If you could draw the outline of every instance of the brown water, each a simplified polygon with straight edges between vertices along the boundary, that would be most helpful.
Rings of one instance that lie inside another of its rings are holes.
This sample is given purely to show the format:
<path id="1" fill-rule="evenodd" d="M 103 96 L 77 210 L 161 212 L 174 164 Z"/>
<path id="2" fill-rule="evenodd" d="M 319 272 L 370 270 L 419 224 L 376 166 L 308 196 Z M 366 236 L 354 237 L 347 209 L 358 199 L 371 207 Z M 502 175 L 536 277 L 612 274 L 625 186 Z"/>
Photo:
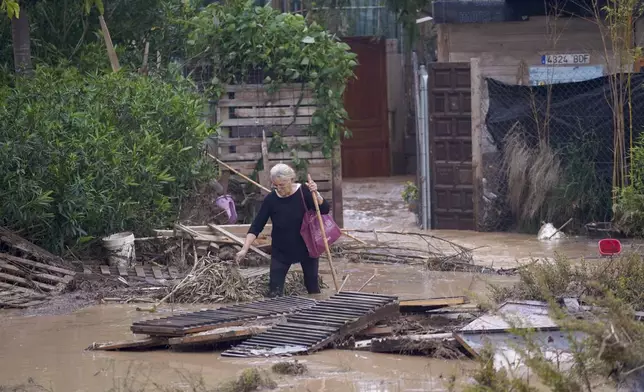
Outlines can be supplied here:
<path id="1" fill-rule="evenodd" d="M 244 368 L 255 366 L 268 369 L 275 359 L 225 359 L 214 353 L 185 353 L 167 351 L 139 352 L 107 352 L 83 351 L 90 343 L 133 339 L 129 327 L 133 321 L 151 316 L 135 311 L 135 305 L 102 305 L 82 309 L 70 314 L 28 317 L 9 311 L 0 311 L 0 385 L 23 383 L 30 377 L 57 392 L 102 392 L 111 389 L 127 392 L 136 389 L 124 387 L 126 382 L 138 387 L 148 385 L 152 391 L 152 383 L 187 388 L 191 380 L 203 379 L 207 385 L 214 386 L 234 377 Z M 444 391 L 446 378 L 453 374 L 461 376 L 475 365 L 469 361 L 440 361 L 427 358 L 332 350 L 327 350 L 299 359 L 310 368 L 310 375 L 296 377 L 286 376 L 276 377 L 281 391 L 365 392 Z M 517 278 L 509 277 L 428 271 L 417 267 L 402 265 L 374 265 L 337 262 L 340 278 L 349 275 L 345 289 L 359 289 L 373 274 L 377 275 L 363 291 L 395 294 L 401 298 L 415 298 L 475 294 L 484 295 L 487 282 L 510 284 Z M 536 240 L 536 236 L 500 233 L 437 232 L 433 234 L 470 248 L 477 248 L 474 252 L 475 262 L 496 267 L 511 267 L 535 257 L 551 257 L 557 251 L 572 257 L 596 256 L 596 242 L 578 238 L 543 243 Z M 347 183 L 345 191 L 345 227 L 375 229 L 415 230 L 415 217 L 405 209 L 400 199 L 404 179 L 393 179 L 388 181 L 367 181 Z M 158 312 L 172 312 L 166 306 Z M 330 275 L 324 279 L 332 287 Z"/>
<path id="2" fill-rule="evenodd" d="M 149 352 L 115 352 L 83 351 L 90 343 L 133 339 L 134 335 L 129 330 L 132 321 L 151 316 L 135 311 L 135 305 L 104 305 L 89 307 L 66 315 L 24 317 L 5 312 L 0 321 L 0 385 L 20 383 L 31 377 L 57 391 L 81 391 L 102 392 L 126 379 L 130 382 L 144 383 L 148 380 L 165 385 L 186 385 L 185 379 L 202 378 L 209 385 L 216 385 L 235 376 L 241 369 L 254 366 L 268 369 L 275 359 L 259 359 L 255 360 L 222 358 L 216 353 L 191 353 L 160 350 Z M 473 363 L 466 361 L 442 361 L 421 357 L 401 356 L 337 350 L 327 350 L 300 359 L 309 366 L 310 375 L 298 377 L 277 377 L 281 390 L 342 392 L 347 391 L 443 391 L 446 377 L 452 374 L 462 375 L 464 369 L 472 368 Z M 511 283 L 514 278 L 497 276 L 481 277 L 465 273 L 428 272 L 417 267 L 403 266 L 377 266 L 361 264 L 337 263 L 340 275 L 350 274 L 346 289 L 358 289 L 377 270 L 377 277 L 363 290 L 367 292 L 396 293 L 402 298 L 462 295 L 471 292 L 483 292 L 488 278 L 500 284 Z M 172 312 L 171 308 L 165 307 L 157 313 L 164 315 Z M 195 307 L 174 308 L 174 311 L 195 310 Z M 330 277 L 324 277 L 330 283 Z"/>

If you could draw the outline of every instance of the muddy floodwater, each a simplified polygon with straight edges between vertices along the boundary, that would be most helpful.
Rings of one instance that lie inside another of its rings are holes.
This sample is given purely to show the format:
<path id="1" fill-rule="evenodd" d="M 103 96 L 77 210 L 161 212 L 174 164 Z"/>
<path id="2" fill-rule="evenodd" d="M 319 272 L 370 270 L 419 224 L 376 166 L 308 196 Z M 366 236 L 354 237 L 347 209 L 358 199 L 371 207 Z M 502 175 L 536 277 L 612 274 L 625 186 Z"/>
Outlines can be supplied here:
<path id="1" fill-rule="evenodd" d="M 93 342 L 128 340 L 135 337 L 128 329 L 133 321 L 152 316 L 135 310 L 135 305 L 101 305 L 82 309 L 70 314 L 51 316 L 18 316 L 6 311 L 0 321 L 0 386 L 24 382 L 30 377 L 55 391 L 77 391 L 104 392 L 116 385 L 122 385 L 125 381 L 139 385 L 155 383 L 165 385 L 187 386 L 188 382 L 202 378 L 207 385 L 215 386 L 226 380 L 234 378 L 242 368 L 257 367 L 268 369 L 275 359 L 241 359 L 223 358 L 212 352 L 173 352 L 164 350 L 147 352 L 117 352 L 83 351 Z M 443 391 L 448 377 L 453 374 L 461 377 L 464 371 L 473 367 L 471 361 L 441 361 L 421 357 L 403 356 L 339 350 L 327 350 L 299 358 L 310 368 L 307 376 L 275 376 L 280 390 L 289 391 L 368 392 L 421 391 Z M 385 293 L 396 293 L 402 298 L 461 295 L 473 291 L 482 291 L 485 287 L 485 279 L 493 279 L 500 284 L 511 283 L 512 277 L 477 277 L 472 274 L 432 272 L 409 266 L 379 266 L 339 263 L 338 268 L 342 274 L 350 274 L 346 289 L 358 289 L 378 268 L 378 278 L 374 279 L 366 291 Z M 161 308 L 155 316 L 166 315 L 183 310 L 195 310 L 200 307 Z M 325 277 L 330 284 L 330 277 Z"/>
<path id="2" fill-rule="evenodd" d="M 269 369 L 276 359 L 241 359 L 223 358 L 212 352 L 189 353 L 162 350 L 145 352 L 114 352 L 84 351 L 86 347 L 95 342 L 127 340 L 135 337 L 128 329 L 133 321 L 151 317 L 149 313 L 136 312 L 135 305 L 96 305 L 65 314 L 44 316 L 30 316 L 12 311 L 0 311 L 0 386 L 24 383 L 30 378 L 55 392 L 104 392 L 108 390 L 128 392 L 147 386 L 154 391 L 154 384 L 188 389 L 189 384 L 201 379 L 208 385 L 214 387 L 236 376 L 243 368 L 254 367 Z M 370 392 L 426 391 L 445 391 L 447 380 L 451 374 L 463 379 L 474 366 L 472 361 L 443 361 L 417 356 L 401 356 L 352 351 L 327 350 L 299 359 L 309 367 L 309 374 L 304 376 L 274 376 L 281 391 Z M 375 272 L 375 277 L 363 291 L 398 295 L 400 299 L 462 295 L 485 295 L 487 283 L 510 285 L 516 277 L 428 271 L 416 266 L 364 264 L 337 262 L 340 277 L 349 275 L 345 288 L 349 290 L 359 289 Z M 536 240 L 536 236 L 503 233 L 435 232 L 434 234 L 474 250 L 475 263 L 496 267 L 513 267 L 534 257 L 551 257 L 558 251 L 573 258 L 597 256 L 596 241 L 583 238 L 572 238 L 544 243 Z M 416 230 L 415 219 L 400 199 L 405 178 L 388 180 L 348 182 L 345 186 L 345 227 L 359 229 Z M 206 307 L 160 308 L 156 316 Z M 325 281 L 332 287 L 331 276 L 324 275 Z M 627 243 L 624 248 L 638 245 Z"/>

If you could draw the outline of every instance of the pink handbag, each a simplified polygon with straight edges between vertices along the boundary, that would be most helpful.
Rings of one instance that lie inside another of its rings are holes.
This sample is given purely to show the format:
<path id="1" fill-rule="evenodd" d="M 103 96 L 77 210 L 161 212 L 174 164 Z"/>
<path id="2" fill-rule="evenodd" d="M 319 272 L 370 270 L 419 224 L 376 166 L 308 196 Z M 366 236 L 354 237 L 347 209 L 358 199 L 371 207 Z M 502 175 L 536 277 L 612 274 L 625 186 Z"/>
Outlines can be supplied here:
<path id="1" fill-rule="evenodd" d="M 330 214 L 322 215 L 323 225 L 325 233 L 322 234 L 316 211 L 308 209 L 304 198 L 303 191 L 300 189 L 302 200 L 305 210 L 304 216 L 301 227 L 300 233 L 304 240 L 308 250 L 309 256 L 316 259 L 326 251 L 322 235 L 325 235 L 329 246 L 339 239 L 342 234 L 340 229 L 334 221 Z"/>

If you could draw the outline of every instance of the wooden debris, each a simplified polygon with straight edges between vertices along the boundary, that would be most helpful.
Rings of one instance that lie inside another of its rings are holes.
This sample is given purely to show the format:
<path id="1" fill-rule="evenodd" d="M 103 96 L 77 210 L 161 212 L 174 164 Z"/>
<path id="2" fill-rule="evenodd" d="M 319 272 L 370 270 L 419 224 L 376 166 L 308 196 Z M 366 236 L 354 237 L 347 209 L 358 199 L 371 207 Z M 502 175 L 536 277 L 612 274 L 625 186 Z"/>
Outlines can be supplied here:
<path id="1" fill-rule="evenodd" d="M 187 313 L 166 317 L 134 322 L 131 327 L 132 333 L 171 337 L 180 337 L 191 334 L 227 327 L 240 326 L 259 318 L 274 317 L 295 312 L 298 310 L 314 306 L 316 301 L 308 298 L 298 297 L 280 297 L 238 304 L 211 310 Z"/>
<path id="2" fill-rule="evenodd" d="M 214 230 L 219 232 L 224 235 L 236 242 L 240 245 L 244 245 L 244 240 L 233 234 L 229 232 L 221 226 L 219 226 L 212 224 L 207 225 Z M 271 256 L 260 250 L 256 247 L 251 245 L 250 249 L 270 261 Z"/>
<path id="3" fill-rule="evenodd" d="M 26 308 L 44 303 L 47 296 L 32 292 L 32 293 L 15 290 L 11 288 L 3 287 L 5 288 L 0 289 L 0 308 L 4 307 L 7 308 Z"/>
<path id="4" fill-rule="evenodd" d="M 57 267 L 51 265 L 22 258 L 7 254 L 0 253 L 0 282 L 4 283 L 3 287 L 9 286 L 12 290 L 33 296 L 34 293 L 38 294 L 49 293 L 53 294 L 58 293 L 65 289 L 73 279 L 76 273 L 68 269 Z M 30 301 L 22 301 L 22 303 L 27 303 Z"/>
<path id="5" fill-rule="evenodd" d="M 463 296 L 459 296 L 455 297 L 444 297 L 424 299 L 406 300 L 400 300 L 400 309 L 401 313 L 420 313 L 451 306 L 465 304 L 468 300 Z"/>
<path id="6" fill-rule="evenodd" d="M 265 331 L 270 328 L 267 326 L 250 325 L 252 326 L 240 326 L 236 327 L 220 328 L 181 337 L 170 338 L 169 341 L 170 346 L 175 347 L 212 344 L 225 342 L 236 341 L 249 338 Z"/>
<path id="7" fill-rule="evenodd" d="M 421 354 L 443 359 L 456 359 L 464 356 L 460 349 L 460 345 L 450 333 L 441 333 L 437 334 L 413 335 L 407 335 L 392 337 L 371 339 L 370 352 L 404 354 Z"/>
<path id="8" fill-rule="evenodd" d="M 25 257 L 29 257 L 42 262 L 63 265 L 63 259 L 24 239 L 13 232 L 3 227 L 0 227 L 0 242 L 1 242 L 22 253 Z"/>
<path id="9" fill-rule="evenodd" d="M 156 348 L 166 346 L 168 345 L 168 339 L 160 337 L 147 337 L 147 338 L 129 341 L 109 342 L 102 343 L 96 342 L 92 343 L 86 350 L 93 351 L 107 351 L 130 350 L 136 350 Z"/>
<path id="10" fill-rule="evenodd" d="M 377 337 L 393 335 L 394 331 L 393 327 L 387 326 L 374 326 L 358 333 L 357 335 L 359 336 L 366 337 Z"/>
<path id="11" fill-rule="evenodd" d="M 27 266 L 40 268 L 41 269 L 52 272 L 70 276 L 74 276 L 75 272 L 71 270 L 50 265 L 29 260 L 22 258 L 0 253 L 0 259 L 3 259 L 13 263 L 23 264 Z"/>
<path id="12" fill-rule="evenodd" d="M 481 272 L 492 271 L 492 269 L 473 264 L 472 250 L 445 239 L 425 233 L 392 231 L 364 230 L 352 230 L 352 231 L 373 233 L 376 239 L 364 243 L 350 242 L 336 242 L 333 247 L 333 251 L 340 257 L 344 257 L 353 262 L 363 262 L 389 264 L 401 264 L 424 265 L 432 269 L 448 271 Z M 382 234 L 381 238 L 377 234 Z"/>
<path id="13" fill-rule="evenodd" d="M 89 275 L 93 274 L 107 276 L 121 276 L 131 281 L 134 280 L 171 280 L 182 279 L 185 275 L 184 273 L 180 273 L 176 267 L 159 267 L 151 265 L 140 266 L 140 265 L 125 269 L 114 266 L 101 265 L 99 266 L 85 266 L 82 274 Z"/>
<path id="14" fill-rule="evenodd" d="M 340 292 L 327 299 L 319 302 L 314 306 L 287 317 L 286 321 L 279 324 L 265 332 L 251 338 L 240 345 L 224 352 L 221 356 L 234 357 L 249 357 L 300 354 L 314 352 L 357 332 L 366 329 L 382 320 L 400 313 L 397 297 L 374 294 L 351 292 Z"/>

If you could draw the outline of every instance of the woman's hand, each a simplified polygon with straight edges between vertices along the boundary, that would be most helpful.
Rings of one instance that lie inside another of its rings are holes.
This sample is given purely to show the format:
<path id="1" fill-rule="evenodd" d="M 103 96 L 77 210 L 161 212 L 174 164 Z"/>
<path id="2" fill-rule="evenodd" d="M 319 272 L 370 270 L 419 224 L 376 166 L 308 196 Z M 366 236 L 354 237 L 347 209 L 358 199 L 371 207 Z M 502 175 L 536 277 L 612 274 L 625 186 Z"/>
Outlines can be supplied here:
<path id="1" fill-rule="evenodd" d="M 314 193 L 318 191 L 317 184 L 314 182 L 309 173 L 308 177 L 308 181 L 306 184 L 309 189 L 312 192 L 310 193 Z"/>
<path id="2" fill-rule="evenodd" d="M 241 262 L 245 257 L 248 251 L 248 249 L 243 248 L 236 254 L 236 258 L 235 259 L 237 263 Z"/>

